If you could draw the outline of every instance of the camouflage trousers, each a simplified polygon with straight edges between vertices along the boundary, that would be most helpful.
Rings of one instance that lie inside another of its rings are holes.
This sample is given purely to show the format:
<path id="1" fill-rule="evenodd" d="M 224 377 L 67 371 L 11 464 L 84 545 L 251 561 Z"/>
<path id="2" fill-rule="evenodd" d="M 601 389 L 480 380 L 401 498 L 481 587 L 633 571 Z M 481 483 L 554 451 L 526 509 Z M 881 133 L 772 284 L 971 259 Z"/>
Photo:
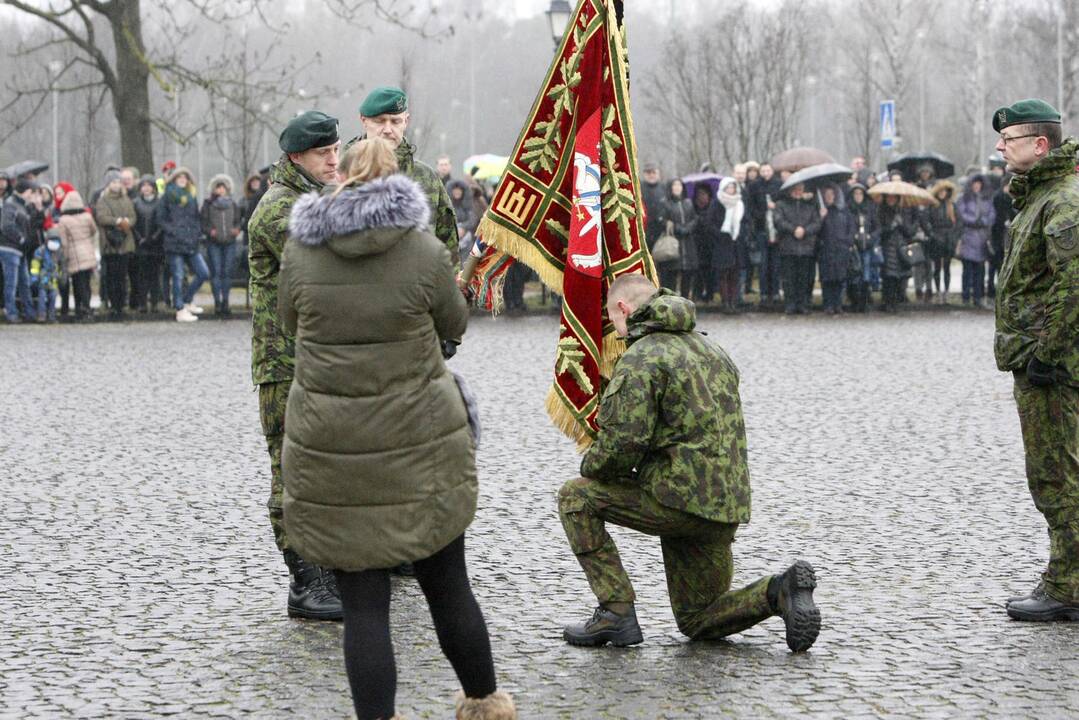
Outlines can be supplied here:
<path id="1" fill-rule="evenodd" d="M 1048 566 L 1042 578 L 1047 594 L 1060 602 L 1079 603 L 1079 389 L 1058 384 L 1047 387 L 1032 386 L 1021 371 L 1015 374 L 1014 396 L 1017 404 L 1024 442 L 1028 485 L 1035 504 L 1046 520 L 1050 539 L 1050 553 Z"/>
<path id="2" fill-rule="evenodd" d="M 774 615 L 766 596 L 770 575 L 742 589 L 730 591 L 734 565 L 731 548 L 738 525 L 718 523 L 663 506 L 641 487 L 580 478 L 566 483 L 559 492 L 559 512 L 570 546 L 576 555 L 599 602 L 634 602 L 635 594 L 616 547 L 605 527 L 606 521 L 660 538 L 671 606 L 680 631 L 691 639 L 718 639 L 749 628 Z"/>
<path id="3" fill-rule="evenodd" d="M 283 497 L 284 487 L 281 467 L 286 407 L 291 381 L 264 384 L 259 386 L 259 397 L 260 419 L 270 458 L 271 474 L 271 490 L 267 504 L 270 522 L 278 549 L 283 552 L 289 548 L 283 518 Z"/>

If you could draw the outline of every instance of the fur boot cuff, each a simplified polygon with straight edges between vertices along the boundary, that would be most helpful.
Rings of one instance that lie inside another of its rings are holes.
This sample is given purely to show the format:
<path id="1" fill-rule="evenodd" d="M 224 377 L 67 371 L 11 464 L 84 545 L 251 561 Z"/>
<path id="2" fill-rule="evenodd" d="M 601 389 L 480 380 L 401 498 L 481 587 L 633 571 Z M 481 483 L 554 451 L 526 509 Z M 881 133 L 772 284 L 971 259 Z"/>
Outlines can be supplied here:
<path id="1" fill-rule="evenodd" d="M 456 697 L 456 720 L 516 720 L 517 714 L 515 706 L 511 696 L 505 692 L 497 691 L 483 698 L 467 698 L 459 691 Z"/>

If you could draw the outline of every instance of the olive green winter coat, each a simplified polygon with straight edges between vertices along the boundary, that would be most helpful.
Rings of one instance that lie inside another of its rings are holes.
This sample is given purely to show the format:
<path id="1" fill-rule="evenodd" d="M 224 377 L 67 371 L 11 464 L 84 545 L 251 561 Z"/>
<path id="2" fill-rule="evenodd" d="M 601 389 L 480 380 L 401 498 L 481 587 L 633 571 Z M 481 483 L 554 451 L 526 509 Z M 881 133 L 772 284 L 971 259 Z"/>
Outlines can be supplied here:
<path id="1" fill-rule="evenodd" d="M 740 400 L 738 370 L 726 352 L 695 331 L 695 307 L 692 303 L 664 289 L 628 317 L 627 351 L 619 360 L 601 401 L 597 419 L 600 432 L 583 459 L 580 472 L 584 477 L 613 482 L 631 482 L 643 486 L 661 505 L 709 520 L 732 524 L 749 522 L 751 499 L 746 434 Z"/>
<path id="2" fill-rule="evenodd" d="M 279 306 L 285 330 L 295 334 L 295 376 L 287 403 L 283 455 L 285 525 L 291 545 L 305 559 L 326 567 L 350 571 L 390 567 L 430 556 L 463 533 L 474 517 L 477 495 L 475 453 L 463 400 L 441 354 L 441 340 L 460 340 L 467 323 L 467 306 L 456 286 L 448 249 L 425 229 L 429 216 L 428 203 L 416 182 L 396 174 L 335 195 L 305 194 L 293 208 L 280 277 Z"/>

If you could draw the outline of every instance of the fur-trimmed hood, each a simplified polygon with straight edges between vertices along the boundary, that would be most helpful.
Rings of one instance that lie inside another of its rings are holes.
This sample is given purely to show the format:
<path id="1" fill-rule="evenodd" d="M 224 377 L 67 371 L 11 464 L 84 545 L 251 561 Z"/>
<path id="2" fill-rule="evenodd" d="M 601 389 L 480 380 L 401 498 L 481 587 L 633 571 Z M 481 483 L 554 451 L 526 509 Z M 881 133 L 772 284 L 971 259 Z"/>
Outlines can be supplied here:
<path id="1" fill-rule="evenodd" d="M 431 212 L 428 201 L 418 183 L 400 174 L 395 175 L 376 179 L 354 188 L 348 188 L 335 195 L 333 189 L 328 188 L 325 194 L 309 193 L 301 197 L 294 205 L 290 220 L 290 236 L 303 245 L 314 247 L 326 245 L 339 256 L 354 257 L 381 253 L 397 242 L 409 231 L 427 229 Z"/>
<path id="2" fill-rule="evenodd" d="M 228 175 L 223 173 L 212 176 L 209 186 L 208 185 L 209 194 L 212 195 L 214 190 L 217 185 L 221 184 L 225 185 L 227 193 L 230 197 L 233 193 L 234 189 L 234 184 L 233 179 Z"/>

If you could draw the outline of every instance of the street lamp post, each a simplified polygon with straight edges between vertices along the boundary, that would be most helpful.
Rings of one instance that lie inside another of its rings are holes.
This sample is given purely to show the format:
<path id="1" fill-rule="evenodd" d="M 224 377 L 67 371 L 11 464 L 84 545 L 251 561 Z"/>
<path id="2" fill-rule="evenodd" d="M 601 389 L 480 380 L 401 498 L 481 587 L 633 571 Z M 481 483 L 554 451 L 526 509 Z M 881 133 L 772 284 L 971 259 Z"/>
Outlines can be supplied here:
<path id="1" fill-rule="evenodd" d="M 59 75 L 63 68 L 63 64 L 59 60 L 54 60 L 48 64 L 51 82 L 52 120 L 52 176 L 54 179 L 54 184 L 59 181 L 60 176 L 59 171 L 59 152 L 58 148 L 59 136 L 58 128 L 59 124 L 58 113 L 58 91 L 56 85 L 59 78 Z"/>
<path id="2" fill-rule="evenodd" d="M 556 48 L 559 46 L 568 27 L 572 13 L 568 0 L 551 0 L 550 6 L 546 13 L 549 21 L 553 40 Z"/>

